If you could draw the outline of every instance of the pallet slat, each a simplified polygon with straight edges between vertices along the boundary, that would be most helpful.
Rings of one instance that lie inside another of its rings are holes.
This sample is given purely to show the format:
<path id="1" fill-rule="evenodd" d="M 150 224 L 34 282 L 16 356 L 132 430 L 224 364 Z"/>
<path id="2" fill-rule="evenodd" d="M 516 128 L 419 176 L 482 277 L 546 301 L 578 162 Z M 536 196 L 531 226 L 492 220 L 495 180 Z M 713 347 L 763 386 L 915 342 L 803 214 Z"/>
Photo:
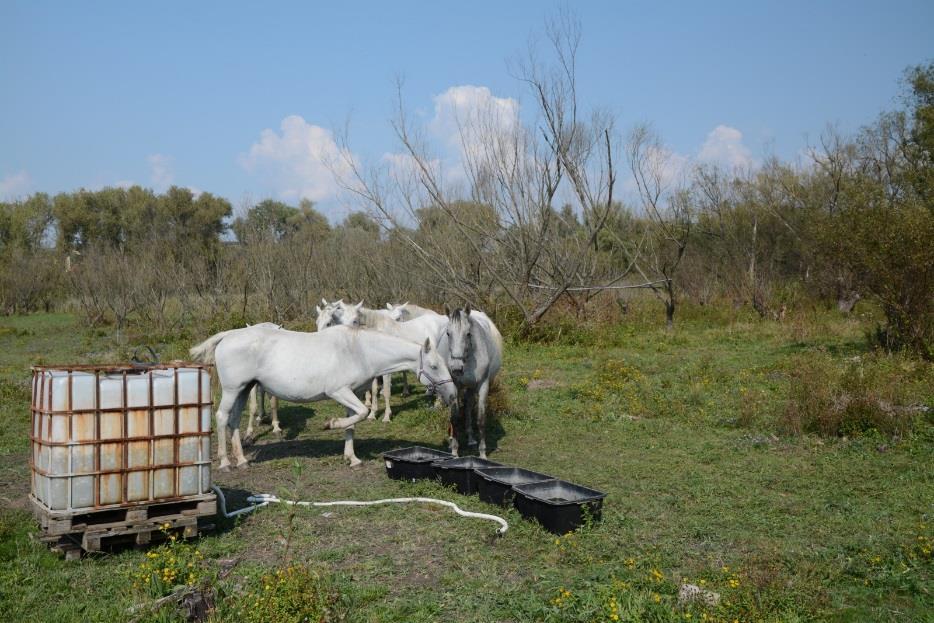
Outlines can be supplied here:
<path id="1" fill-rule="evenodd" d="M 39 521 L 41 529 L 36 539 L 51 545 L 54 550 L 64 554 L 67 559 L 72 559 L 82 551 L 92 552 L 101 550 L 109 546 L 125 542 L 137 545 L 146 545 L 165 531 L 180 531 L 184 539 L 197 536 L 199 519 L 216 516 L 216 497 L 212 494 L 199 499 L 132 507 L 118 512 L 111 509 L 94 513 L 85 513 L 71 517 L 52 517 L 41 503 L 31 498 L 34 514 Z"/>

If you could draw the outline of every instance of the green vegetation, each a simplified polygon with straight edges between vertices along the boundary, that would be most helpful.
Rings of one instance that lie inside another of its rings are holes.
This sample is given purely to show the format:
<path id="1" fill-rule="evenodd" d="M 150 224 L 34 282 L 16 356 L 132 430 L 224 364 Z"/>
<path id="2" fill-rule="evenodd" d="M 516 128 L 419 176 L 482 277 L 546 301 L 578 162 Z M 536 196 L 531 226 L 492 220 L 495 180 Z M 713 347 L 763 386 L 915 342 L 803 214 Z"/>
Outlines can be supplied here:
<path id="1" fill-rule="evenodd" d="M 934 368 L 924 361 L 869 351 L 863 333 L 877 322 L 869 308 L 864 318 L 833 313 L 789 314 L 782 323 L 762 319 L 752 310 L 685 306 L 675 331 L 665 331 L 663 318 L 635 305 L 622 323 L 557 332 L 539 343 L 509 343 L 490 433 L 492 459 L 557 475 L 609 492 L 601 522 L 559 539 L 507 510 L 510 532 L 492 541 L 492 527 L 436 508 L 414 506 L 325 509 L 264 508 L 192 543 L 173 542 L 144 551 L 127 550 L 66 563 L 29 538 L 35 527 L 24 500 L 28 489 L 28 368 L 36 362 L 125 360 L 131 350 L 125 333 L 86 328 L 68 315 L 14 316 L 0 322 L 0 490 L 0 608 L 9 620 L 124 621 L 129 608 L 164 594 L 171 584 L 188 583 L 214 590 L 219 620 L 261 620 L 434 621 L 609 621 L 723 621 L 924 621 L 934 609 L 934 476 Z M 447 419 L 417 396 L 394 401 L 394 423 L 368 422 L 357 426 L 357 450 L 365 466 L 353 471 L 341 461 L 342 437 L 317 425 L 340 410 L 333 403 L 280 407 L 285 440 L 260 435 L 249 471 L 214 475 L 236 507 L 249 491 L 305 500 L 370 499 L 408 495 L 443 496 L 470 510 L 498 511 L 432 483 L 406 484 L 385 478 L 379 452 L 414 443 L 441 446 Z M 718 605 L 678 605 L 678 589 L 685 581 L 720 594 Z M 164 359 L 183 356 L 192 339 L 181 338 L 156 345 Z M 176 621 L 173 609 L 165 606 L 140 620 Z M 884 424 L 888 407 L 907 408 L 892 428 Z M 845 398 L 850 406 L 832 411 Z"/>
<path id="2" fill-rule="evenodd" d="M 488 311 L 509 333 L 529 339 L 553 338 L 581 323 L 617 322 L 648 292 L 671 326 L 695 305 L 750 307 L 759 317 L 776 320 L 817 307 L 861 312 L 865 302 L 882 312 L 866 330 L 873 344 L 888 352 L 903 350 L 931 361 L 934 357 L 934 129 L 934 63 L 907 71 L 902 107 L 885 113 L 849 137 L 828 132 L 803 164 L 770 159 L 751 171 L 727 171 L 703 165 L 684 172 L 685 184 L 668 189 L 664 145 L 645 126 L 632 133 L 626 146 L 627 167 L 608 158 L 623 139 L 607 129 L 610 120 L 596 115 L 592 125 L 575 120 L 573 133 L 559 126 L 577 111 L 573 75 L 527 76 L 543 117 L 559 125 L 527 129 L 536 142 L 512 145 L 535 165 L 518 177 L 511 157 L 483 163 L 476 187 L 448 196 L 427 165 L 410 185 L 361 173 L 351 184 L 364 209 L 333 225 L 306 200 L 294 207 L 271 199 L 259 202 L 231 221 L 232 207 L 226 199 L 173 186 L 161 195 L 137 186 L 46 195 L 41 192 L 21 201 L 0 203 L 0 312 L 8 314 L 59 311 L 77 312 L 87 326 L 108 326 L 168 338 L 261 321 L 308 323 L 321 297 L 365 300 L 371 305 L 409 300 L 437 307 L 457 301 Z M 413 162 L 431 163 L 397 122 L 397 128 Z M 617 172 L 630 168 L 638 193 L 625 196 Z M 507 145 L 517 137 L 491 135 L 484 142 Z M 494 192 L 482 179 L 502 179 L 507 186 Z M 577 41 L 571 30 L 555 41 L 557 47 Z M 559 206 L 558 198 L 571 195 L 575 202 Z M 396 185 L 402 197 L 382 196 Z"/>

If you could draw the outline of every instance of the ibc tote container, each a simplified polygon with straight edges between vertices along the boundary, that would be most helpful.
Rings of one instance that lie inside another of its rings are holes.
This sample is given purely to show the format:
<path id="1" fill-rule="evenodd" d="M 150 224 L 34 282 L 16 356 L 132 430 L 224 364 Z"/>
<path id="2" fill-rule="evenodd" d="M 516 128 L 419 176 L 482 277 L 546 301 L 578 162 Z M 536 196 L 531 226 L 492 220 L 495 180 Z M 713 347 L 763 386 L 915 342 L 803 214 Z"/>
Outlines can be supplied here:
<path id="1" fill-rule="evenodd" d="M 210 439 L 212 402 L 209 366 L 181 363 L 135 366 L 35 366 L 32 370 L 31 490 L 34 503 L 54 517 L 118 508 L 202 498 L 211 491 Z"/>

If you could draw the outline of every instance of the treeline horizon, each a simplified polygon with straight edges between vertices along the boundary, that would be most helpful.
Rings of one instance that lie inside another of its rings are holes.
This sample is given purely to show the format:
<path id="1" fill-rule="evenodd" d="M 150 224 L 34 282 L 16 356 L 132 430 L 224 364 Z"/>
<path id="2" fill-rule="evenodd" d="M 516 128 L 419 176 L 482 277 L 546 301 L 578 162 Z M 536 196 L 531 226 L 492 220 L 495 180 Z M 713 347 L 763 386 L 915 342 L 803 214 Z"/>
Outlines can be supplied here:
<path id="1" fill-rule="evenodd" d="M 523 189 L 546 173 L 572 173 L 573 157 L 556 149 L 554 159 L 508 161 L 509 169 L 528 168 L 527 178 L 496 180 L 496 170 L 480 167 L 462 195 L 427 192 L 401 217 L 363 187 L 361 208 L 334 225 L 306 199 L 294 206 L 268 198 L 235 217 L 229 200 L 175 186 L 161 194 L 139 186 L 32 195 L 20 201 L 0 202 L 0 309 L 5 314 L 76 308 L 90 325 L 139 326 L 159 332 L 176 331 L 185 326 L 216 327 L 261 320 L 311 319 L 320 298 L 364 299 L 372 305 L 409 300 L 431 306 L 470 303 L 525 334 L 561 315 L 585 321 L 616 317 L 640 291 L 656 297 L 670 327 L 680 303 L 748 305 L 763 319 L 780 319 L 787 310 L 816 303 L 848 312 L 861 300 L 872 300 L 886 315 L 874 338 L 887 349 L 905 348 L 930 360 L 934 329 L 934 63 L 908 69 L 903 108 L 885 113 L 851 136 L 828 131 L 806 167 L 771 157 L 755 170 L 731 171 L 709 165 L 694 166 L 676 188 L 662 189 L 662 171 L 651 166 L 659 145 L 644 127 L 629 135 L 625 151 L 640 199 L 629 206 L 612 197 L 616 171 L 611 166 L 598 193 L 579 192 L 576 205 L 558 203 L 556 192 L 534 194 L 521 206 L 504 202 L 502 187 Z M 431 191 L 431 171 L 415 171 L 412 179 Z M 605 138 L 595 132 L 594 148 Z M 598 194 L 602 202 L 586 203 Z"/>

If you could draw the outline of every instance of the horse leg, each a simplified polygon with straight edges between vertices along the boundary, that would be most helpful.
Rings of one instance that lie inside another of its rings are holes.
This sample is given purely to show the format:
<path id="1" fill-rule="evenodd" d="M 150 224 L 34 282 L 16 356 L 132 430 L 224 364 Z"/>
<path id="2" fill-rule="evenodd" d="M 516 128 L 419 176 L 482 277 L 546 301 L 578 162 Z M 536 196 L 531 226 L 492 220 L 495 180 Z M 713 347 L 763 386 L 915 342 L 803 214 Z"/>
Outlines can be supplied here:
<path id="1" fill-rule="evenodd" d="M 403 383 L 402 396 L 407 397 L 411 394 L 411 390 L 408 378 L 407 371 L 403 370 L 402 373 L 403 379 Z"/>
<path id="2" fill-rule="evenodd" d="M 486 413 L 487 401 L 490 384 L 490 380 L 486 379 L 478 388 L 476 400 L 477 408 L 477 423 L 479 438 L 479 454 L 480 458 L 486 459 L 486 443 L 485 439 L 486 425 Z"/>
<path id="3" fill-rule="evenodd" d="M 344 434 L 345 438 L 343 455 L 345 459 L 349 461 L 351 467 L 355 467 L 363 463 L 355 455 L 353 446 L 355 425 L 354 427 L 353 425 L 345 429 Z M 349 417 L 352 412 L 349 408 L 347 411 Z"/>
<path id="4" fill-rule="evenodd" d="M 243 406 L 244 388 L 232 390 L 226 388 L 222 389 L 222 396 L 215 416 L 217 429 L 219 469 L 224 472 L 229 471 L 230 467 L 227 451 L 226 436 L 229 428 L 231 435 L 231 443 L 235 458 L 239 459 L 243 455 L 239 437 L 239 420 Z"/>
<path id="5" fill-rule="evenodd" d="M 227 427 L 229 419 L 229 413 L 234 401 L 230 396 L 227 391 L 223 391 L 219 405 L 215 415 L 218 443 L 218 448 L 219 470 L 223 472 L 229 471 L 230 467 L 227 455 L 226 440 Z"/>
<path id="6" fill-rule="evenodd" d="M 459 455 L 459 449 L 458 432 L 460 405 L 459 397 L 455 396 L 455 399 L 451 402 L 450 407 L 449 438 L 449 447 L 451 454 L 456 457 Z"/>
<path id="7" fill-rule="evenodd" d="M 474 435 L 473 429 L 474 429 L 473 423 L 474 419 L 473 414 L 476 403 L 477 392 L 475 388 L 466 388 L 464 391 L 464 399 L 463 418 L 468 438 L 468 447 L 473 447 L 477 445 L 477 441 Z"/>
<path id="8" fill-rule="evenodd" d="M 248 466 L 248 462 L 244 454 L 241 442 L 239 426 L 241 415 L 247 399 L 247 392 L 241 389 L 235 400 L 230 415 L 229 423 L 231 430 L 231 441 L 232 451 L 237 461 L 237 468 L 245 470 Z"/>
<path id="9" fill-rule="evenodd" d="M 257 415 L 257 393 L 259 390 L 259 384 L 254 385 L 249 394 L 249 403 L 248 424 L 243 443 L 250 446 L 254 441 L 254 419 L 258 426 L 260 422 L 260 416 Z M 262 402 L 262 398 L 260 398 L 260 405 Z"/>
<path id="10" fill-rule="evenodd" d="M 389 374 L 384 375 L 382 380 L 383 384 L 383 394 L 385 405 L 385 409 L 382 422 L 390 422 L 392 413 L 390 404 L 391 392 L 391 375 Z"/>
<path id="11" fill-rule="evenodd" d="M 371 384 L 371 391 L 366 395 L 370 396 L 369 406 L 370 408 L 369 413 L 366 419 L 369 420 L 376 420 L 376 413 L 378 409 L 378 390 L 379 392 L 378 383 L 378 377 L 373 377 Z"/>
<path id="12" fill-rule="evenodd" d="M 278 416 L 278 397 L 270 395 L 270 407 L 272 422 L 272 433 L 278 437 L 282 436 L 282 432 Z"/>
<path id="13" fill-rule="evenodd" d="M 355 455 L 353 444 L 354 424 L 366 418 L 369 411 L 349 387 L 343 387 L 327 396 L 346 407 L 348 416 L 338 419 L 331 419 L 323 425 L 325 430 L 341 428 L 345 429 L 345 438 L 344 457 L 349 460 L 352 467 L 356 467 L 362 463 Z"/>

